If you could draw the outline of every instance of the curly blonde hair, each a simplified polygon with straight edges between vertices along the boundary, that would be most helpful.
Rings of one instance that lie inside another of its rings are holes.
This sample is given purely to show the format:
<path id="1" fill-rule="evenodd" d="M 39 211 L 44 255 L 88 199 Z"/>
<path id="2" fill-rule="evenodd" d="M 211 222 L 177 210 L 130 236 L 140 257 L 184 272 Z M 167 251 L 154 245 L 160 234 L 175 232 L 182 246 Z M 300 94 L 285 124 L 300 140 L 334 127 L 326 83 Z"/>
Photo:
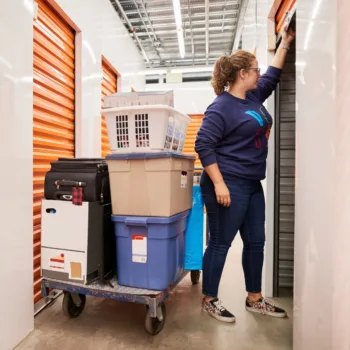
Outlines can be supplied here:
<path id="1" fill-rule="evenodd" d="M 250 68 L 252 63 L 256 58 L 252 53 L 243 50 L 239 50 L 230 56 L 223 56 L 219 57 L 215 64 L 213 72 L 212 79 L 211 83 L 216 95 L 222 94 L 228 87 L 236 82 L 240 69 L 246 69 Z"/>

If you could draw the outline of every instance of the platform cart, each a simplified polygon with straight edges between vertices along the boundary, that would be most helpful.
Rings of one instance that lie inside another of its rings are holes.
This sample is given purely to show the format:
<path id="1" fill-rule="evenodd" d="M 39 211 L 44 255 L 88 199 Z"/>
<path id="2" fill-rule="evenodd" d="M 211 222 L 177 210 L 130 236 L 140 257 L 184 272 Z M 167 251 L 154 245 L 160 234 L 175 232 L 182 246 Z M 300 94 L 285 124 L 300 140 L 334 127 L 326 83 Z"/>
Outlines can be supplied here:
<path id="1" fill-rule="evenodd" d="M 79 316 L 85 308 L 86 300 L 86 295 L 108 299 L 112 299 L 127 302 L 142 304 L 146 305 L 145 330 L 152 335 L 157 335 L 163 329 L 166 318 L 166 308 L 164 302 L 174 289 L 183 279 L 189 272 L 185 271 L 179 280 L 169 286 L 166 290 L 158 291 L 125 287 L 118 285 L 117 281 L 115 277 L 104 284 L 96 281 L 91 284 L 87 285 L 71 282 L 64 282 L 52 279 L 43 278 L 42 283 L 42 296 L 48 298 L 49 296 L 49 290 L 54 289 L 63 291 L 64 295 L 62 305 L 63 311 L 69 318 L 75 318 Z M 194 285 L 199 282 L 201 271 L 190 271 L 191 281 Z"/>

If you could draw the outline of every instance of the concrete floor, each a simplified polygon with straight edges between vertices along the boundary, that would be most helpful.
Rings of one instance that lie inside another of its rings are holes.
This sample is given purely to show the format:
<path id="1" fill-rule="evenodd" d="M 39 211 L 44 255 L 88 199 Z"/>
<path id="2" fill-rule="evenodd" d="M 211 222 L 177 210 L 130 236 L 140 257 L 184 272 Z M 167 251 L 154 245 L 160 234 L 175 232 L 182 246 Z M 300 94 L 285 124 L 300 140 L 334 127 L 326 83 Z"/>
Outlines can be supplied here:
<path id="1" fill-rule="evenodd" d="M 167 311 L 167 318 L 164 328 L 161 333 L 156 336 L 150 336 L 144 330 L 144 322 L 145 310 L 143 305 L 130 304 L 90 297 L 87 298 L 86 306 L 82 314 L 77 319 L 69 319 L 62 313 L 62 297 L 58 298 L 56 302 L 42 311 L 35 319 L 35 329 L 17 348 L 18 350 L 31 349 L 39 350 L 43 349 L 78 350 L 121 350 L 152 349 L 171 350 L 175 349 L 226 350 L 283 350 L 292 349 L 292 298 L 281 298 L 275 301 L 289 312 L 289 319 L 275 319 L 270 317 L 248 313 L 244 308 L 245 294 L 243 275 L 241 264 L 241 243 L 238 235 L 228 256 L 220 290 L 220 296 L 223 300 L 226 307 L 234 313 L 237 320 L 235 324 L 223 324 L 200 311 L 201 292 L 201 285 L 192 286 L 189 277 L 185 278 L 166 301 Z"/>

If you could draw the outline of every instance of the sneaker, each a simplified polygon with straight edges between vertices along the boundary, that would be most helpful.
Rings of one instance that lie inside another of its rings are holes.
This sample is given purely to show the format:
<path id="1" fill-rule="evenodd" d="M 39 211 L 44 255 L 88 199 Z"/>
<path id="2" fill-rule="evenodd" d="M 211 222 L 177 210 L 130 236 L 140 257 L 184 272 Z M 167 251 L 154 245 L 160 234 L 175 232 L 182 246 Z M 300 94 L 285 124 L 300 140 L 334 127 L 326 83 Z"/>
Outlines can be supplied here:
<path id="1" fill-rule="evenodd" d="M 281 308 L 278 307 L 271 302 L 266 299 L 262 298 L 255 302 L 251 301 L 247 298 L 246 301 L 246 310 L 252 312 L 256 313 L 260 313 L 264 315 L 268 315 L 273 317 L 282 318 L 287 317 L 287 315 L 286 311 Z"/>
<path id="2" fill-rule="evenodd" d="M 209 301 L 205 301 L 205 299 L 203 299 L 202 304 L 202 310 L 218 320 L 224 322 L 231 323 L 235 322 L 235 316 L 228 311 L 222 304 L 220 300 L 216 298 Z"/>

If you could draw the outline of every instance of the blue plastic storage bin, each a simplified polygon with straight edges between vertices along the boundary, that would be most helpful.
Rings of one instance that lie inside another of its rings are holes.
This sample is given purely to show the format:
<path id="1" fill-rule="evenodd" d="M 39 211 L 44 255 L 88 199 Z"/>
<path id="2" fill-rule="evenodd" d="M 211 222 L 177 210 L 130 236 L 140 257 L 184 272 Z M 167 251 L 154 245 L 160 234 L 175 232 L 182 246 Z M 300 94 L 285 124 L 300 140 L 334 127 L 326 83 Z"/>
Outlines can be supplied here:
<path id="1" fill-rule="evenodd" d="M 185 237 L 185 264 L 184 266 L 185 270 L 202 270 L 203 250 L 203 241 L 204 219 L 204 203 L 202 197 L 201 189 L 199 185 L 193 185 L 193 195 L 192 210 L 191 210 L 187 220 L 187 225 Z"/>
<path id="2" fill-rule="evenodd" d="M 173 282 L 178 281 L 184 270 L 184 256 L 185 252 L 184 243 L 184 236 L 186 228 L 186 223 L 189 212 L 188 210 L 179 214 L 167 218 L 159 217 L 111 216 L 115 226 L 118 278 L 118 283 L 124 286 L 155 290 L 164 290 Z"/>

